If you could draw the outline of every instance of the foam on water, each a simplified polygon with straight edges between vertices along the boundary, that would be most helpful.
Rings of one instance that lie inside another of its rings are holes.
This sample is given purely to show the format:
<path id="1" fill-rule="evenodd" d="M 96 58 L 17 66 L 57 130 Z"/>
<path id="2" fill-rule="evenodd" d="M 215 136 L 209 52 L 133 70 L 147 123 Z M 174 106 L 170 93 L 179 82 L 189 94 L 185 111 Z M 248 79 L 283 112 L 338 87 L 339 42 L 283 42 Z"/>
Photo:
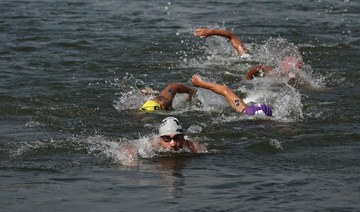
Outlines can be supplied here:
<path id="1" fill-rule="evenodd" d="M 221 96 L 216 94 L 213 92 L 206 89 L 198 88 L 197 90 L 196 97 L 200 104 L 199 105 L 198 110 L 209 111 L 222 109 L 222 110 L 227 107 L 228 107 L 228 103 L 226 102 L 225 98 Z"/>
<path id="2" fill-rule="evenodd" d="M 298 49 L 294 44 L 289 42 L 285 39 L 280 37 L 276 38 L 270 38 L 266 40 L 264 44 L 259 46 L 253 50 L 253 55 L 256 60 L 262 63 L 270 65 L 278 66 L 282 64 L 286 57 L 295 57 L 300 59 L 302 58 L 300 53 Z"/>
<path id="3" fill-rule="evenodd" d="M 119 111 L 121 110 L 134 109 L 138 109 L 145 102 L 155 97 L 153 96 L 155 95 L 146 95 L 141 91 L 141 87 L 140 86 L 144 87 L 145 83 L 131 74 L 127 73 L 126 72 L 126 76 L 121 80 L 115 79 L 115 85 L 119 88 L 119 92 L 115 94 L 120 96 L 117 101 L 116 99 L 114 102 L 114 108 Z"/>
<path id="4" fill-rule="evenodd" d="M 278 96 L 275 100 L 274 105 L 273 103 L 275 109 L 274 112 L 274 116 L 277 120 L 285 122 L 292 121 L 297 121 L 303 119 L 303 115 L 302 108 L 303 110 L 303 105 L 301 101 L 301 96 L 299 92 L 294 88 L 291 86 L 285 86 L 280 91 Z"/>

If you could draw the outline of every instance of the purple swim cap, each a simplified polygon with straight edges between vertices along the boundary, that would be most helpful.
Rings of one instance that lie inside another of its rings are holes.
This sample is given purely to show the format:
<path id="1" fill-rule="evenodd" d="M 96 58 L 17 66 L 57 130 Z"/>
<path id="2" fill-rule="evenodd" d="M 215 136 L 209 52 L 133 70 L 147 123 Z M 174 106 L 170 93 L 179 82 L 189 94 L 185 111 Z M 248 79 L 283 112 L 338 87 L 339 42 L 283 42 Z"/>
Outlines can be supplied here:
<path id="1" fill-rule="evenodd" d="M 272 111 L 270 107 L 268 105 L 264 104 L 254 104 L 249 106 L 245 109 L 244 113 L 248 115 L 263 114 L 267 116 L 272 116 Z"/>

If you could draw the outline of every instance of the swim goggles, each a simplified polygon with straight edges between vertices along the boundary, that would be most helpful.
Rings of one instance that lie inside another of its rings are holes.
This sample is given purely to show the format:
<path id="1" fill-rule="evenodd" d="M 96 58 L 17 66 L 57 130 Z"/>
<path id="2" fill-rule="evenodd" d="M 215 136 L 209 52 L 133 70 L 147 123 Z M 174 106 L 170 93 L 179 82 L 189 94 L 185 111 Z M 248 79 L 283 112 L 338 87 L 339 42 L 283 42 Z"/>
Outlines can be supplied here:
<path id="1" fill-rule="evenodd" d="M 172 137 L 168 135 L 160 136 L 164 142 L 169 143 L 167 142 L 171 142 L 171 140 L 174 140 L 176 142 L 180 142 L 184 140 L 184 135 L 182 134 L 179 134 L 175 135 Z"/>

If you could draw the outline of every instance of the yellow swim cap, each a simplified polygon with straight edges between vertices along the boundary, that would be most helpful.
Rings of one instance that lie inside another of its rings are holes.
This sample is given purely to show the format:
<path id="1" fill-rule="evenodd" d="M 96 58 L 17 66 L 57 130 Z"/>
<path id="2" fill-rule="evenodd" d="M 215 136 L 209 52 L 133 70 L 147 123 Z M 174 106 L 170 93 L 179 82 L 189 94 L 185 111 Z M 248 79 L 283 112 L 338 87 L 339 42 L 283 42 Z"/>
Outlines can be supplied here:
<path id="1" fill-rule="evenodd" d="M 141 110 L 150 111 L 157 110 L 161 110 L 161 107 L 159 103 L 155 101 L 151 100 L 146 102 L 145 102 L 141 108 Z"/>

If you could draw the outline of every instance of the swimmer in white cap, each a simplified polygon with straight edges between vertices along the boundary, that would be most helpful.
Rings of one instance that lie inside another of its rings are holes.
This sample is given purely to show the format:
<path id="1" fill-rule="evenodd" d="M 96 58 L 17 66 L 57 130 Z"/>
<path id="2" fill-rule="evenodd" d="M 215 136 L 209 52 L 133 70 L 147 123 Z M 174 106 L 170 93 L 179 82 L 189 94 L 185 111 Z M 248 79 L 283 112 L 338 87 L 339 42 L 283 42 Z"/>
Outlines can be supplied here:
<path id="1" fill-rule="evenodd" d="M 224 37 L 229 39 L 232 45 L 241 57 L 245 56 L 249 54 L 249 50 L 245 46 L 242 41 L 231 32 L 231 31 L 219 29 L 197 28 L 194 33 L 196 37 L 205 38 L 212 36 L 219 36 Z M 289 77 L 293 77 L 291 71 L 299 72 L 300 69 L 305 65 L 300 56 L 289 56 L 284 59 L 282 64 L 278 68 L 282 74 Z M 259 77 L 273 74 L 276 67 L 268 65 L 261 64 L 254 67 L 249 71 L 245 77 L 246 80 L 250 80 L 255 77 Z"/>
<path id="2" fill-rule="evenodd" d="M 159 128 L 159 145 L 164 149 L 174 151 L 178 151 L 184 148 L 188 148 L 191 152 L 196 153 L 204 152 L 205 148 L 204 146 L 193 141 L 187 140 L 185 139 L 184 134 L 184 130 L 180 123 L 178 119 L 174 117 L 168 117 L 164 119 L 163 120 Z"/>
<path id="3" fill-rule="evenodd" d="M 178 119 L 174 117 L 168 117 L 164 119 L 160 125 L 159 130 L 159 136 L 158 140 L 152 140 L 151 146 L 152 150 L 161 152 L 164 151 L 176 152 L 182 150 L 189 151 L 192 153 L 203 153 L 207 152 L 206 146 L 187 139 L 185 138 L 184 134 L 184 130 L 180 123 Z M 126 166 L 140 166 L 139 157 L 139 146 L 132 144 L 124 144 L 121 149 L 121 153 L 120 154 L 124 157 L 120 158 L 122 164 Z"/>

